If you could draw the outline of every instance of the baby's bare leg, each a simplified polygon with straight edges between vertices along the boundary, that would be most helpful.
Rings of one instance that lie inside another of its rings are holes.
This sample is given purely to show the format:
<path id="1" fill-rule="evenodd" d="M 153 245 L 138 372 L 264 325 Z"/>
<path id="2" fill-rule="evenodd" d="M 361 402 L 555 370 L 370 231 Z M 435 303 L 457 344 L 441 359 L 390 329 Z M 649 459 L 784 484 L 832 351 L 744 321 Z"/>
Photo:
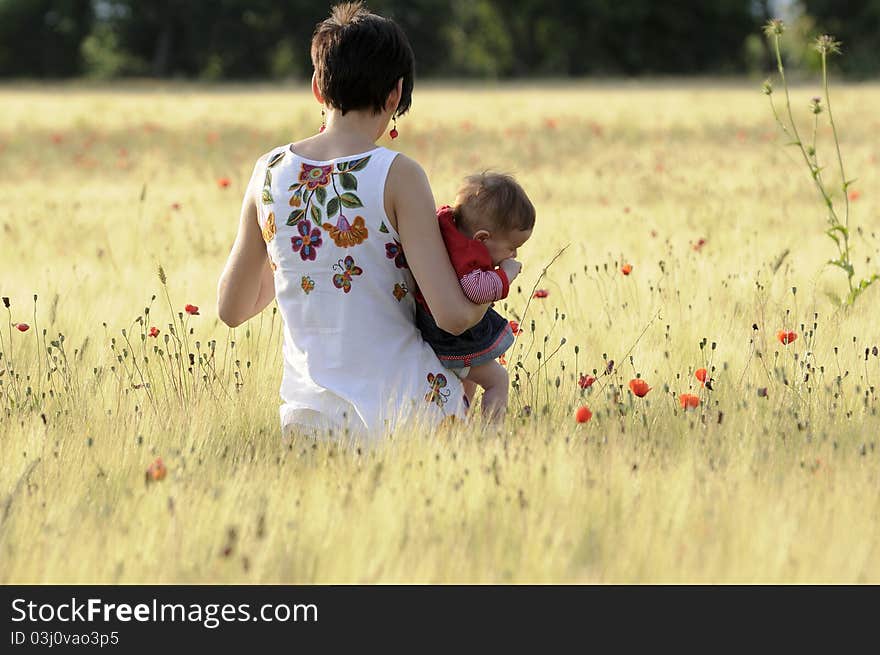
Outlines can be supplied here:
<path id="1" fill-rule="evenodd" d="M 467 398 L 469 406 L 472 403 L 477 389 L 477 384 L 469 379 L 463 379 L 462 382 L 465 394 Z"/>
<path id="2" fill-rule="evenodd" d="M 483 416 L 488 419 L 497 422 L 502 421 L 507 408 L 509 387 L 509 379 L 507 371 L 501 364 L 495 360 L 472 367 L 467 377 L 467 381 L 475 383 L 484 389 L 482 400 Z"/>

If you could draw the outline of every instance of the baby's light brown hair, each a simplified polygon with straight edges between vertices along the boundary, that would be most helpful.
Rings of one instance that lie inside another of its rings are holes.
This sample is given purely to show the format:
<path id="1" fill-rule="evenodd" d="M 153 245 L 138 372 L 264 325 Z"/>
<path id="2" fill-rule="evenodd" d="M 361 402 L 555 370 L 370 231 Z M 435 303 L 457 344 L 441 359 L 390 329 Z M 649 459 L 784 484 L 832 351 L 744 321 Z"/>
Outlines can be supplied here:
<path id="1" fill-rule="evenodd" d="M 462 229 L 473 232 L 483 228 L 492 231 L 529 230 L 533 229 L 536 216 L 535 208 L 523 189 L 511 175 L 489 171 L 484 172 L 466 177 L 456 196 L 453 212 L 456 223 Z"/>

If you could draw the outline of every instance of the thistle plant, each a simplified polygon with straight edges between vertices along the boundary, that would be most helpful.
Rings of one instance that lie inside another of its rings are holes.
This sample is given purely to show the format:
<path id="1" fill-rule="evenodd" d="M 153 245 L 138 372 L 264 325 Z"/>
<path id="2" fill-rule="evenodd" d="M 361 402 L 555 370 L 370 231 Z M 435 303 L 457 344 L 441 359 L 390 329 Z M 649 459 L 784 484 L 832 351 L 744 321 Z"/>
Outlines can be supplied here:
<path id="1" fill-rule="evenodd" d="M 837 128 L 833 117 L 828 84 L 827 61 L 830 56 L 841 54 L 840 43 L 828 34 L 816 38 L 813 47 L 820 54 L 823 97 L 813 97 L 808 105 L 813 117 L 811 138 L 809 143 L 805 143 L 799 132 L 793 115 L 789 91 L 780 49 L 780 39 L 785 30 L 784 21 L 772 18 L 764 27 L 764 33 L 773 44 L 779 75 L 785 93 L 785 116 L 780 116 L 773 98 L 773 86 L 769 79 L 763 83 L 762 91 L 768 98 L 775 120 L 785 135 L 792 139 L 789 144 L 798 148 L 809 170 L 812 179 L 826 209 L 828 226 L 824 233 L 834 242 L 837 252 L 837 258 L 828 260 L 827 264 L 841 269 L 847 276 L 848 291 L 843 305 L 852 305 L 862 292 L 880 278 L 877 273 L 858 281 L 852 261 L 850 237 L 850 200 L 848 190 L 855 180 L 846 177 Z M 843 194 L 844 211 L 842 221 L 832 198 L 832 189 L 823 178 L 822 174 L 825 167 L 820 165 L 816 145 L 816 140 L 819 118 L 822 113 L 827 114 L 831 128 L 840 178 L 840 189 Z"/>

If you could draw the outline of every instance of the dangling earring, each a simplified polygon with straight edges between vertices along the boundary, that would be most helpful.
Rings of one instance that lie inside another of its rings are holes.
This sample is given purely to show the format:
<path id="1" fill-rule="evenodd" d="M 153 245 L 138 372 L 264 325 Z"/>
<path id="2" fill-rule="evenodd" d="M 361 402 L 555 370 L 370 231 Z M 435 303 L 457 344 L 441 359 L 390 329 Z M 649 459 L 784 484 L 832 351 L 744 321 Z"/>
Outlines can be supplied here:
<path id="1" fill-rule="evenodd" d="M 325 110 L 322 108 L 321 110 L 322 122 L 321 126 L 318 133 L 322 133 L 326 128 Z"/>
<path id="2" fill-rule="evenodd" d="M 393 121 L 393 126 L 389 133 L 391 139 L 395 139 L 397 138 L 399 134 L 396 125 L 396 116 L 394 116 Z"/>

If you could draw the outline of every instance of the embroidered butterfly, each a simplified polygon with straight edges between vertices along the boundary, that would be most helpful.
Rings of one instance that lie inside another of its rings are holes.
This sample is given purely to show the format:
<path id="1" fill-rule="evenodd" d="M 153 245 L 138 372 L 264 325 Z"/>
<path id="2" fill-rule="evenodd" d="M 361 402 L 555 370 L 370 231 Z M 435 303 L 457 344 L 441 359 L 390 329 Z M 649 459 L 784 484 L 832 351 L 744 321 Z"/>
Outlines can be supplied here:
<path id="1" fill-rule="evenodd" d="M 362 268 L 355 265 L 353 257 L 349 255 L 333 266 L 333 269 L 342 271 L 333 275 L 333 283 L 336 288 L 342 289 L 345 293 L 349 293 L 351 289 L 352 276 L 360 276 L 363 272 Z"/>
<path id="2" fill-rule="evenodd" d="M 396 283 L 393 290 L 393 294 L 396 300 L 399 302 L 405 297 L 408 292 L 408 290 L 405 284 Z"/>
<path id="3" fill-rule="evenodd" d="M 438 407 L 442 407 L 448 400 L 450 394 L 450 390 L 445 388 L 447 385 L 447 378 L 441 373 L 436 374 L 430 373 L 427 376 L 427 380 L 431 388 L 425 397 L 426 402 L 430 403 L 432 402 L 436 403 Z"/>

